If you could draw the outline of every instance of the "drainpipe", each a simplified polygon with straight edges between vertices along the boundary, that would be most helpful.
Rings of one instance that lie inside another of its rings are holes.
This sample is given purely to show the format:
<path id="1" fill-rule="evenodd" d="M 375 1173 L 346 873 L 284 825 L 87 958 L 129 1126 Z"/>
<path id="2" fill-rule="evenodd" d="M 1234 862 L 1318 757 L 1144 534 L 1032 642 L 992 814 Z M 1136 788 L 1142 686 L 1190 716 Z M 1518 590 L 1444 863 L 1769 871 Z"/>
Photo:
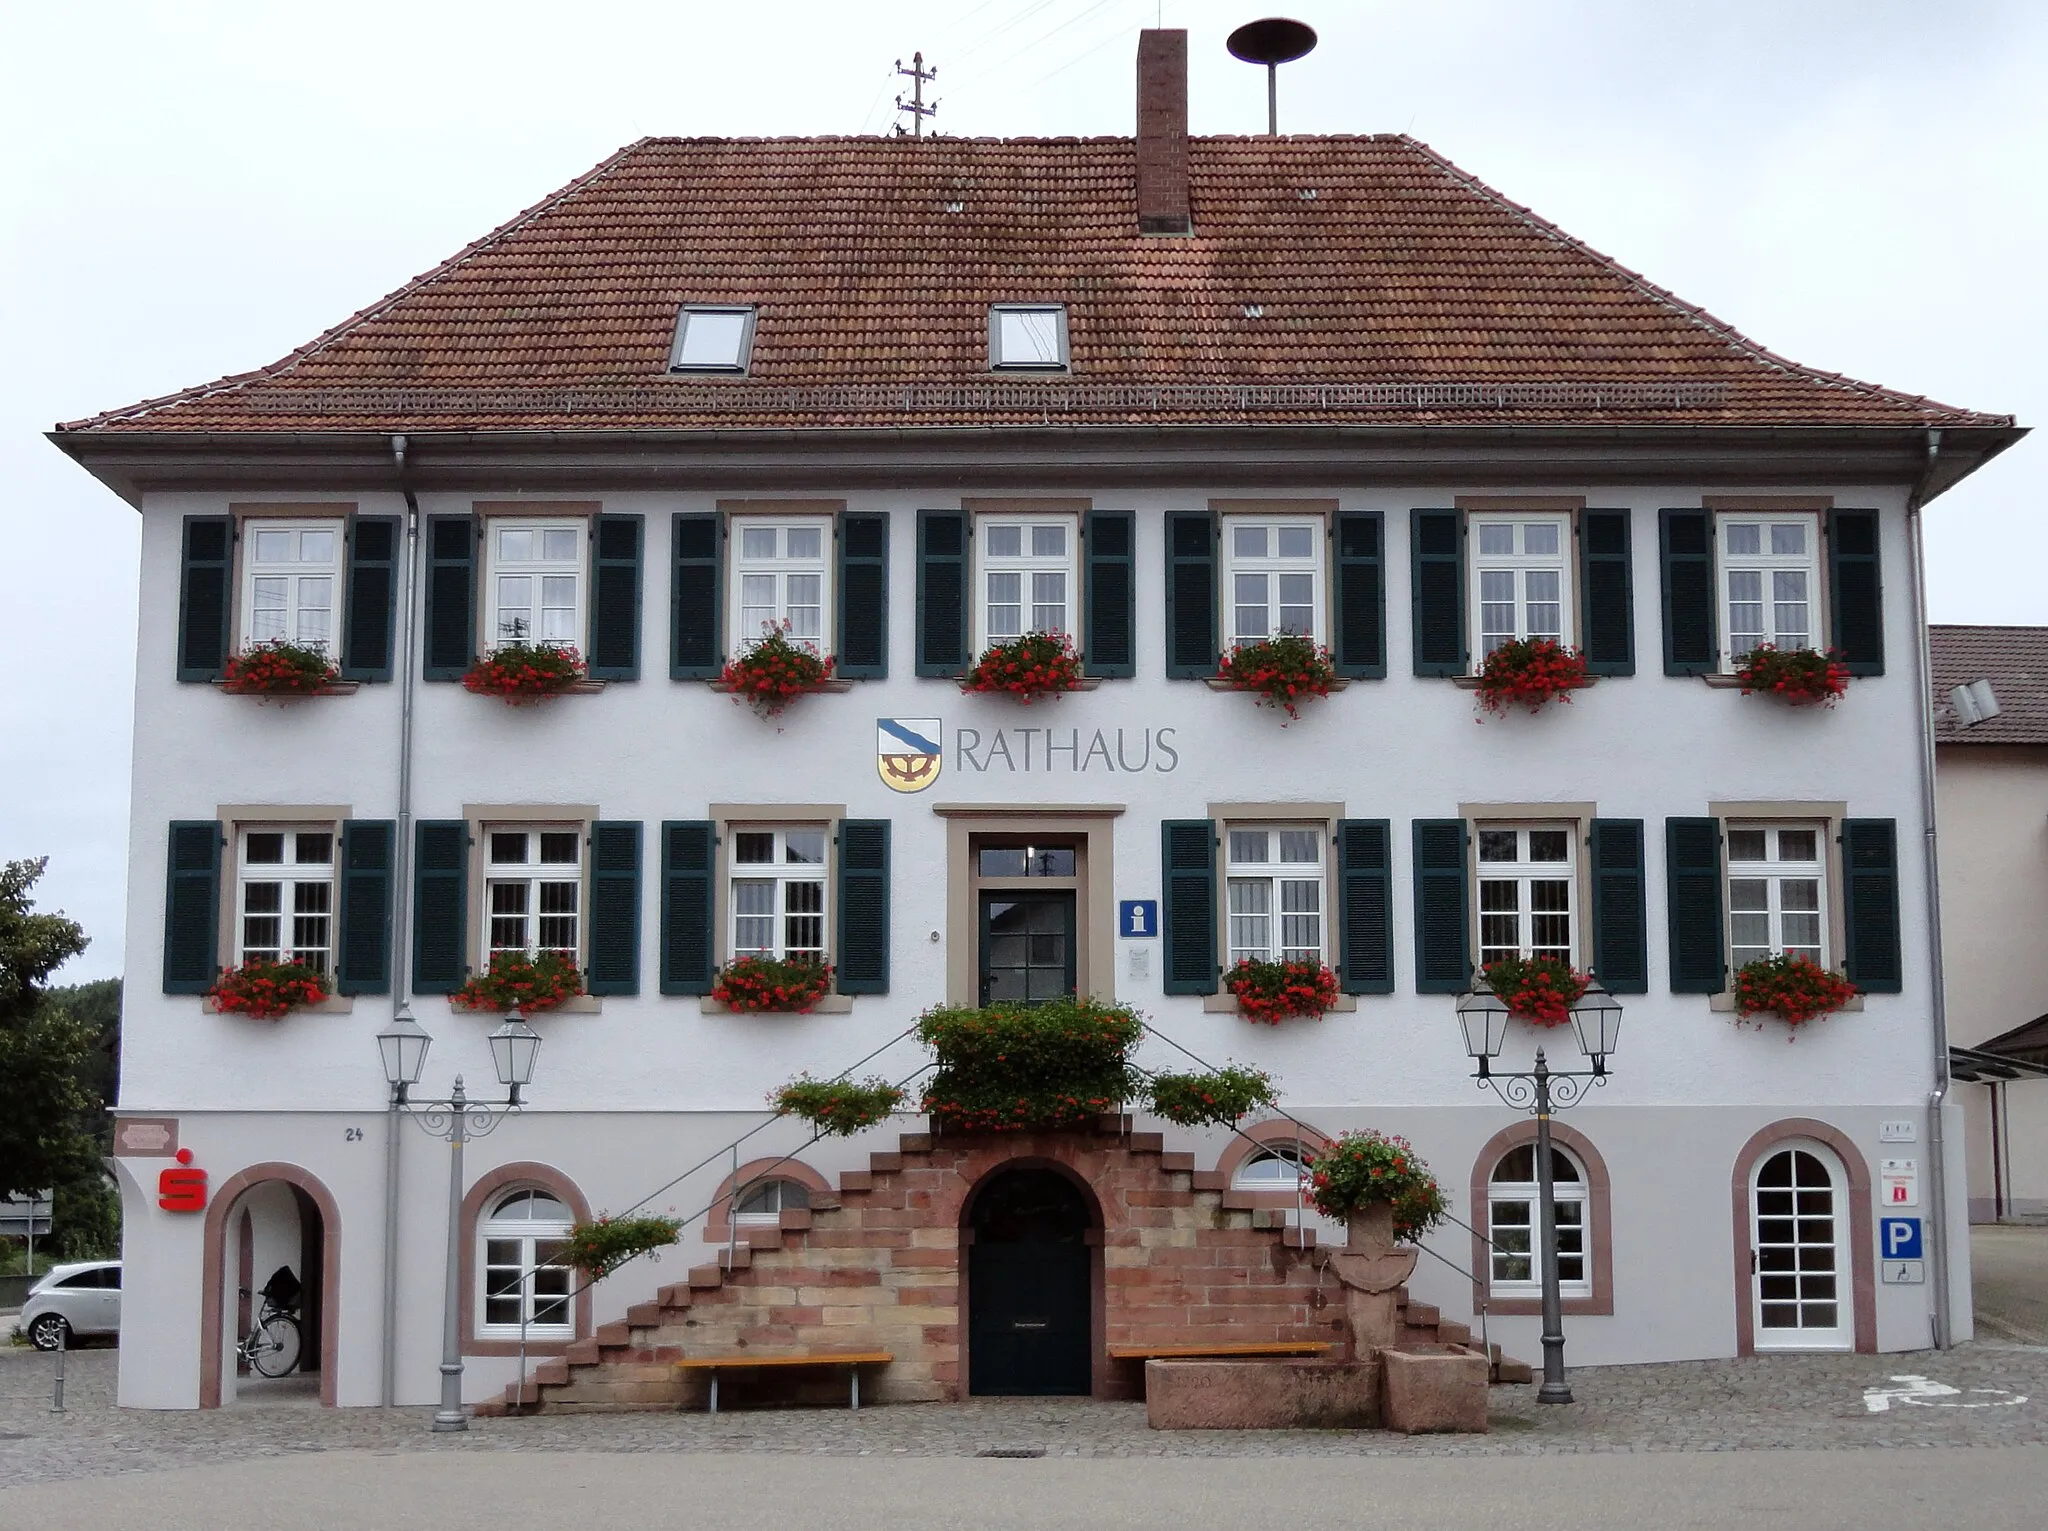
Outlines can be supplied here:
<path id="1" fill-rule="evenodd" d="M 1929 1213 L 1934 1232 L 1927 1245 L 1932 1267 L 1932 1343 L 1940 1351 L 1951 1347 L 1951 1276 L 1944 1126 L 1942 1112 L 1951 1084 L 1945 992 L 1937 834 L 1931 662 L 1927 623 L 1921 512 L 1942 445 L 1942 430 L 1932 427 L 1927 432 L 1925 465 L 1907 503 L 1916 685 L 1920 722 L 1920 774 L 1932 1010 L 1933 1084 L 1926 1101 L 1929 1178 Z"/>
<path id="2" fill-rule="evenodd" d="M 398 678 L 401 710 L 398 750 L 397 807 L 393 869 L 393 1019 L 409 1014 L 410 956 L 410 855 L 412 847 L 412 777 L 416 664 L 418 566 L 420 515 L 417 499 L 407 480 L 407 437 L 396 433 L 391 439 L 394 468 L 407 507 L 404 573 L 399 595 L 402 638 Z M 383 1308 L 380 1396 L 384 1408 L 394 1406 L 396 1369 L 401 1108 L 395 1090 L 386 1115 Z"/>

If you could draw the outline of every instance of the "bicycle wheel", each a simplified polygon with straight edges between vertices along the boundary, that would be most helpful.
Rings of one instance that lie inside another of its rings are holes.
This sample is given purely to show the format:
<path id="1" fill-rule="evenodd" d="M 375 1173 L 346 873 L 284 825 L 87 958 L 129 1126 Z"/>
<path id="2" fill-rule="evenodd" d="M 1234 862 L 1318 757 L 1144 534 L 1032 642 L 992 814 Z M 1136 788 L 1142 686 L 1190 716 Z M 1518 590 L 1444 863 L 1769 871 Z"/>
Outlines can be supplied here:
<path id="1" fill-rule="evenodd" d="M 270 1378 L 284 1377 L 297 1367 L 301 1352 L 301 1330 L 295 1318 L 287 1314 L 273 1314 L 264 1318 L 250 1347 L 251 1364 L 260 1375 Z"/>

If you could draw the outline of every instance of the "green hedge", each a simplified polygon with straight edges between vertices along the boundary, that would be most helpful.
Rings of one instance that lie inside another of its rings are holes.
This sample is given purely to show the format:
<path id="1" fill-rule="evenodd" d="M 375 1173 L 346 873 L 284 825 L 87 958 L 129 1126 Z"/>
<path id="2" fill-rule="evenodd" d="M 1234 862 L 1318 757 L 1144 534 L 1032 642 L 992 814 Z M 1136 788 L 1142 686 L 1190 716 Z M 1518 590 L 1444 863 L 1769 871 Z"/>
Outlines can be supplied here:
<path id="1" fill-rule="evenodd" d="M 1072 997 L 1031 1006 L 939 1007 L 925 1013 L 918 1022 L 919 1038 L 937 1054 L 938 1067 L 927 1084 L 923 1105 L 937 1127 L 959 1130 L 1006 1131 L 1081 1125 L 1140 1093 L 1128 1056 L 1142 1034 L 1142 1021 L 1129 1007 Z"/>

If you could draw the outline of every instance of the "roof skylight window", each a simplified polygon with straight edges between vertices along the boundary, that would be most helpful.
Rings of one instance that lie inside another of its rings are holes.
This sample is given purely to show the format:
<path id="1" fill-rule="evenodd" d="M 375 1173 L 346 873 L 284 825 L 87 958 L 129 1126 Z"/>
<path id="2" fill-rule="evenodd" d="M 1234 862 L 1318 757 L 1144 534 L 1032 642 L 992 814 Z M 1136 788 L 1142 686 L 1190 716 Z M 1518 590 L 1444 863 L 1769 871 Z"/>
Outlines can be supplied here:
<path id="1" fill-rule="evenodd" d="M 1069 370 L 1069 354 L 1067 313 L 1063 305 L 1017 305 L 994 305 L 990 315 L 990 361 L 993 370 L 1061 372 Z"/>
<path id="2" fill-rule="evenodd" d="M 669 364 L 670 372 L 700 372 L 745 373 L 748 369 L 756 312 L 752 306 L 687 305 L 679 313 Z"/>

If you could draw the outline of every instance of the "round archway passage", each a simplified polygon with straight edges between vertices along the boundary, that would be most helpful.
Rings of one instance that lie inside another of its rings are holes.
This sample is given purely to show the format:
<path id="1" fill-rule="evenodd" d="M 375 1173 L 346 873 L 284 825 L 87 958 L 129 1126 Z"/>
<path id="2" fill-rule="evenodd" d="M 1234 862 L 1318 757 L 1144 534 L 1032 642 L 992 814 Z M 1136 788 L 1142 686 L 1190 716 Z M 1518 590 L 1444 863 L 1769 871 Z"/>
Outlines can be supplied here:
<path id="1" fill-rule="evenodd" d="M 267 1182 L 283 1182 L 301 1193 L 319 1217 L 318 1347 L 321 1403 L 329 1407 L 337 1403 L 340 1248 L 341 1229 L 337 1203 L 319 1178 L 299 1166 L 278 1162 L 254 1165 L 232 1176 L 220 1186 L 207 1207 L 203 1232 L 199 1407 L 219 1408 L 222 1401 L 224 1270 L 228 1222 L 249 1190 Z"/>
<path id="2" fill-rule="evenodd" d="M 966 1222 L 973 1239 L 967 1251 L 969 1393 L 980 1396 L 1087 1395 L 1091 1390 L 1093 1366 L 1093 1320 L 1094 1212 L 1086 1193 L 1063 1173 L 1045 1166 L 1020 1166 L 999 1171 L 984 1182 L 970 1202 Z"/>

